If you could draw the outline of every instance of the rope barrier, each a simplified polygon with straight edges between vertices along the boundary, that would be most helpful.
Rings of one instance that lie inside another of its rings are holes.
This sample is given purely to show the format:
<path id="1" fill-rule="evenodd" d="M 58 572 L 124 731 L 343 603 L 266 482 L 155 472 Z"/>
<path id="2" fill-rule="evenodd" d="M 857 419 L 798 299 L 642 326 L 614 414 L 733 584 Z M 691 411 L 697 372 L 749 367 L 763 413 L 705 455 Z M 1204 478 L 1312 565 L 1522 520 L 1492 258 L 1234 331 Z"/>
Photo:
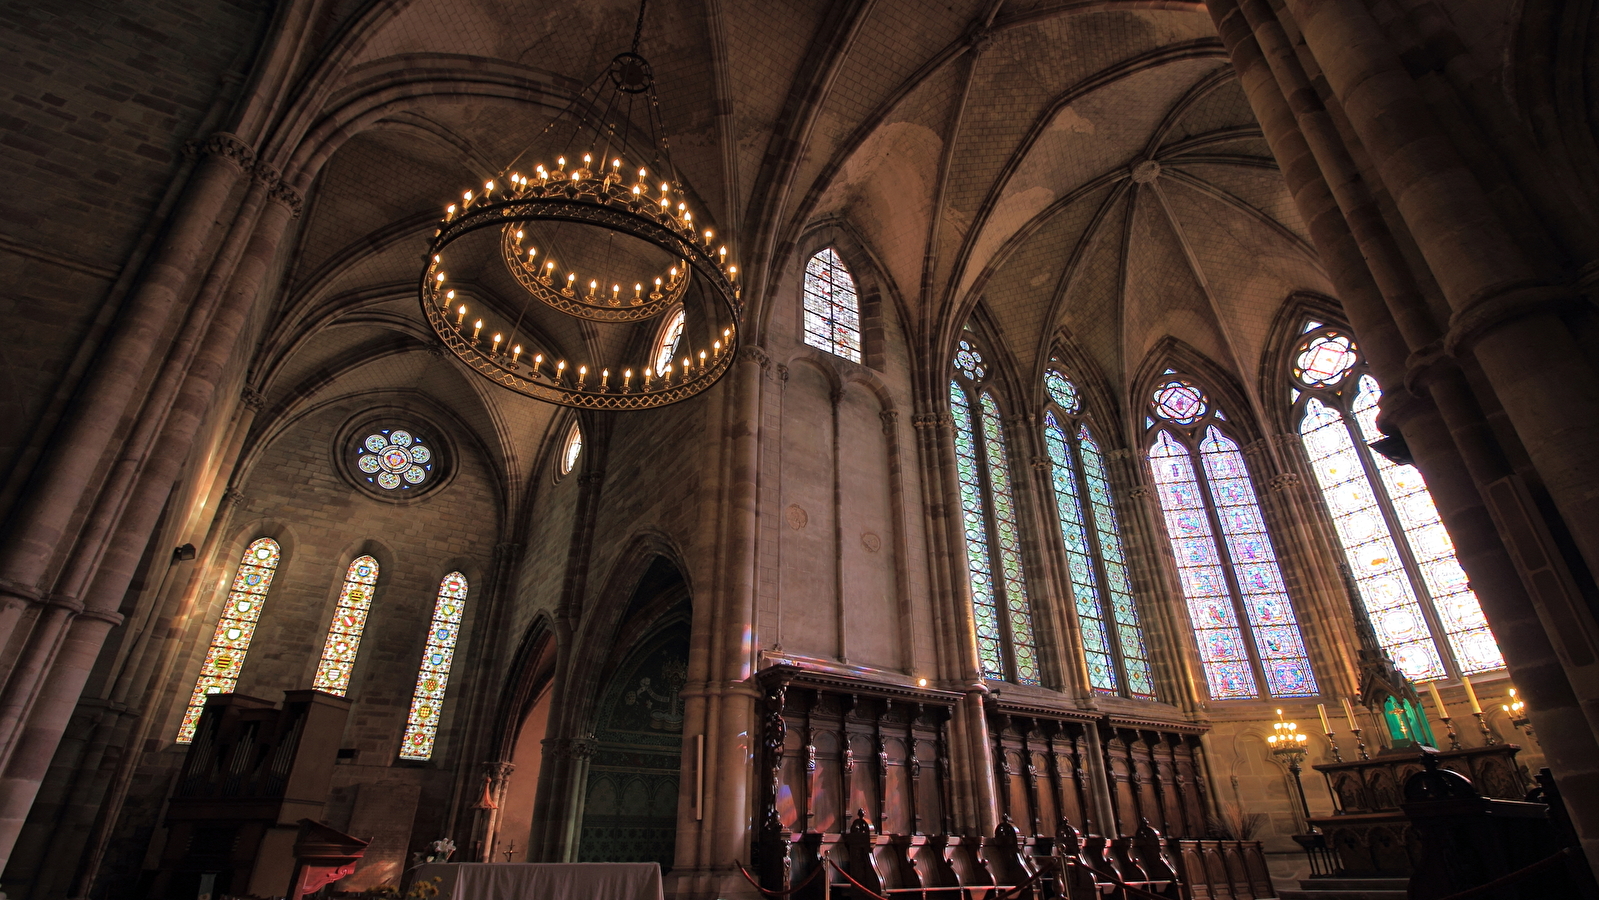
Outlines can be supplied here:
<path id="1" fill-rule="evenodd" d="M 780 891 L 763 888 L 750 875 L 748 871 L 742 864 L 735 861 L 736 866 L 747 881 L 758 890 L 769 896 L 789 896 L 807 887 L 821 872 L 825 870 L 825 866 L 819 866 L 800 884 L 787 890 Z"/>
<path id="2" fill-rule="evenodd" d="M 1001 887 L 997 885 L 957 886 L 908 889 L 914 892 L 928 892 L 954 890 L 963 891 L 996 891 L 991 900 L 1014 900 L 1021 892 L 1044 874 L 1046 870 L 1040 869 L 1018 885 L 1005 889 L 1004 893 L 999 893 Z M 834 867 L 850 884 L 873 900 L 892 900 L 892 898 L 879 894 L 859 883 L 843 868 L 830 858 L 825 861 Z M 1167 898 L 1158 898 L 1158 900 L 1167 900 Z"/>
<path id="3" fill-rule="evenodd" d="M 1520 880 L 1538 871 L 1548 868 L 1570 856 L 1572 852 L 1570 848 L 1563 848 L 1552 856 L 1481 885 L 1444 897 L 1439 900 L 1466 900 L 1498 889 Z"/>
<path id="4" fill-rule="evenodd" d="M 1107 878 L 1110 882 L 1124 891 L 1154 900 L 1171 900 L 1168 897 L 1132 886 L 1123 881 L 1114 873 L 1095 869 L 1075 859 L 1064 859 L 1063 862 L 1070 865 L 1075 865 L 1085 869 L 1092 875 L 1098 875 Z"/>

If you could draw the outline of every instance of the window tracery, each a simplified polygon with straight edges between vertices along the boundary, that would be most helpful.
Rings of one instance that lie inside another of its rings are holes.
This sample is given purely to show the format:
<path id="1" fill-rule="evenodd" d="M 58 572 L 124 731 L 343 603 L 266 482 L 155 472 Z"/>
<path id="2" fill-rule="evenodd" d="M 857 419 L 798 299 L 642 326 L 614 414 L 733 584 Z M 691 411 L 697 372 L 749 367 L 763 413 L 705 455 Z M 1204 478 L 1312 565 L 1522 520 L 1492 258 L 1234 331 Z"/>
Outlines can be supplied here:
<path id="1" fill-rule="evenodd" d="M 431 757 L 442 712 L 453 657 L 468 591 L 468 581 L 460 571 L 445 575 L 440 585 L 399 754 L 401 759 L 426 760 Z"/>
<path id="2" fill-rule="evenodd" d="M 971 341 L 962 339 L 956 354 L 956 375 L 949 384 L 957 467 L 967 551 L 968 578 L 976 626 L 979 661 L 984 677 L 1039 685 L 1041 673 L 1034 636 L 1011 479 L 997 402 L 981 380 L 988 367 Z"/>
<path id="3" fill-rule="evenodd" d="M 1354 340 L 1340 328 L 1311 321 L 1303 331 L 1290 363 L 1294 418 L 1307 455 L 1378 640 L 1408 678 L 1421 682 L 1503 668 L 1505 663 L 1420 474 L 1413 466 L 1398 464 L 1369 450 L 1369 444 L 1384 437 L 1375 423 L 1382 389 L 1368 372 Z"/>
<path id="4" fill-rule="evenodd" d="M 401 428 L 379 427 L 368 434 L 355 449 L 354 463 L 361 479 L 385 492 L 409 490 L 423 485 L 433 473 L 435 462 L 433 449 L 422 437 L 409 430 Z"/>
<path id="5" fill-rule="evenodd" d="M 827 247 L 812 256 L 805 268 L 803 294 L 803 323 L 804 343 L 856 363 L 861 363 L 861 342 L 859 300 L 854 279 L 833 247 Z"/>
<path id="6" fill-rule="evenodd" d="M 226 605 L 219 621 L 176 737 L 176 743 L 186 744 L 192 741 L 208 695 L 233 692 L 281 556 L 280 544 L 270 538 L 263 537 L 252 542 L 244 551 L 226 599 Z"/>
<path id="7" fill-rule="evenodd" d="M 1152 441 L 1147 454 L 1211 698 L 1220 700 L 1257 698 L 1265 694 L 1279 697 L 1314 696 L 1319 690 L 1243 453 L 1221 424 L 1226 421 L 1197 383 L 1170 370 L 1150 395 Z"/>
<path id="8" fill-rule="evenodd" d="M 1155 699 L 1155 688 L 1130 579 L 1103 456 L 1086 420 L 1076 415 L 1081 409 L 1078 390 L 1062 373 L 1052 368 L 1045 372 L 1045 388 L 1050 401 L 1043 418 L 1045 443 L 1051 465 L 1051 478 L 1091 686 L 1097 692 Z"/>
<path id="9" fill-rule="evenodd" d="M 368 554 L 352 560 L 347 570 L 313 683 L 315 689 L 342 696 L 347 693 L 365 625 L 369 614 L 379 570 L 378 562 Z"/>

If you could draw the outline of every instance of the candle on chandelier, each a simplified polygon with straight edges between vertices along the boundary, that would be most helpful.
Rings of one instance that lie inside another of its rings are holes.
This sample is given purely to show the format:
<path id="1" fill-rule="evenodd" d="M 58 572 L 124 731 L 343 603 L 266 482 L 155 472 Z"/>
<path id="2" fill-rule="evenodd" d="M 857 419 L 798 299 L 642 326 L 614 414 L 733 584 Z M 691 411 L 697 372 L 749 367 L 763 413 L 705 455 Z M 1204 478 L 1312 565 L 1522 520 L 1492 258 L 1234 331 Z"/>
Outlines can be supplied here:
<path id="1" fill-rule="evenodd" d="M 620 288 L 619 284 L 613 284 L 611 301 L 612 305 L 619 305 L 619 294 Z"/>
<path id="2" fill-rule="evenodd" d="M 1482 712 L 1481 708 L 1469 675 L 1462 675 L 1461 682 L 1467 698 L 1470 710 L 1474 715 Z"/>
<path id="3" fill-rule="evenodd" d="M 493 347 L 490 355 L 498 355 L 499 346 L 502 341 L 503 337 L 501 333 L 495 333 L 492 338 Z"/>
<path id="4" fill-rule="evenodd" d="M 662 368 L 660 374 L 664 384 L 670 386 L 673 367 L 669 364 Z"/>
<path id="5" fill-rule="evenodd" d="M 1326 709 L 1324 704 L 1318 702 L 1317 707 L 1322 727 L 1323 733 L 1329 734 L 1333 733 L 1327 714 Z"/>
<path id="6" fill-rule="evenodd" d="M 534 375 L 538 375 L 538 371 L 543 359 L 542 354 L 536 354 L 532 363 L 532 370 Z"/>
<path id="7" fill-rule="evenodd" d="M 591 280 L 587 297 L 592 299 L 597 288 L 597 280 Z"/>
<path id="8" fill-rule="evenodd" d="M 479 337 L 480 332 L 483 326 L 483 321 L 480 319 L 475 321 L 474 325 L 473 342 L 476 343 Z"/>
<path id="9" fill-rule="evenodd" d="M 467 308 L 464 303 L 457 308 L 457 320 L 455 324 L 456 329 L 460 330 L 467 312 Z"/>
<path id="10" fill-rule="evenodd" d="M 513 346 L 512 366 L 516 366 L 519 362 L 520 355 L 523 351 L 522 346 L 518 344 Z"/>
<path id="11" fill-rule="evenodd" d="M 635 283 L 635 294 L 634 303 L 638 304 L 642 303 L 642 298 L 641 294 L 642 288 L 642 283 Z"/>
<path id="12" fill-rule="evenodd" d="M 586 380 L 587 368 L 585 364 L 579 368 L 579 377 L 577 383 L 578 388 L 582 389 Z"/>
<path id="13" fill-rule="evenodd" d="M 713 342 L 713 356 L 718 358 L 722 349 L 722 344 L 720 340 Z"/>
<path id="14" fill-rule="evenodd" d="M 630 390 L 631 369 L 625 369 L 623 375 L 624 379 L 623 390 L 624 394 Z"/>
<path id="15" fill-rule="evenodd" d="M 652 371 L 650 367 L 645 367 L 643 371 L 643 390 L 649 390 L 652 377 Z"/>
<path id="16" fill-rule="evenodd" d="M 705 367 L 707 354 L 706 355 L 706 351 L 703 350 L 699 352 L 698 357 L 699 364 L 702 369 Z"/>
<path id="17" fill-rule="evenodd" d="M 608 369 L 602 369 L 602 375 L 601 390 L 604 391 L 608 390 L 608 380 L 609 374 Z"/>

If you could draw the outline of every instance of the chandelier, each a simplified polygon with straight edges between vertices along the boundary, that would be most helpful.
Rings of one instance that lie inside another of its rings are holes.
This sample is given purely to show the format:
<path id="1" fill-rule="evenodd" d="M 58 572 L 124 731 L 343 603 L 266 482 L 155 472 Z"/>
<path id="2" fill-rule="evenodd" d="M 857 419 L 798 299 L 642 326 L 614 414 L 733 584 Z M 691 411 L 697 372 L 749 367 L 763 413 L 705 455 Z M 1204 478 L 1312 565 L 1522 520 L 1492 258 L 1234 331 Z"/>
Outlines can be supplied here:
<path id="1" fill-rule="evenodd" d="M 645 10 L 641 3 L 631 51 L 620 54 L 544 130 L 536 143 L 565 146 L 545 161 L 520 166 L 526 150 L 480 188 L 466 190 L 449 206 L 432 240 L 419 292 L 426 320 L 443 345 L 473 371 L 506 389 L 561 406 L 607 410 L 640 410 L 676 403 L 709 389 L 729 369 L 738 341 L 738 317 L 742 307 L 736 267 L 713 227 L 695 211 L 671 161 L 650 65 L 637 51 Z M 468 262 L 490 260 L 511 276 L 501 291 L 483 286 L 495 277 L 453 280 L 446 262 L 459 252 Z M 555 332 L 572 330 L 572 319 L 588 359 L 547 352 Z M 663 332 L 682 315 L 681 337 L 660 347 Z M 498 228 L 497 248 L 470 236 Z M 636 105 L 643 105 L 643 129 L 632 117 Z"/>

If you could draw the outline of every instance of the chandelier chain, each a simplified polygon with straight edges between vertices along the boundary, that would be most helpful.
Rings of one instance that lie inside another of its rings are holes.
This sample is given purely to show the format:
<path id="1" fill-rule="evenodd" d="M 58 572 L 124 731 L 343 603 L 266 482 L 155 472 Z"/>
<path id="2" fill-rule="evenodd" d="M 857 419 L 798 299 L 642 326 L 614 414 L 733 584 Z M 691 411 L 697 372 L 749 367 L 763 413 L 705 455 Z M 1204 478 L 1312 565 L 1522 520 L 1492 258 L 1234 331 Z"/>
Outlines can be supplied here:
<path id="1" fill-rule="evenodd" d="M 641 0 L 630 52 L 637 55 L 640 45 L 642 32 L 648 0 Z"/>

